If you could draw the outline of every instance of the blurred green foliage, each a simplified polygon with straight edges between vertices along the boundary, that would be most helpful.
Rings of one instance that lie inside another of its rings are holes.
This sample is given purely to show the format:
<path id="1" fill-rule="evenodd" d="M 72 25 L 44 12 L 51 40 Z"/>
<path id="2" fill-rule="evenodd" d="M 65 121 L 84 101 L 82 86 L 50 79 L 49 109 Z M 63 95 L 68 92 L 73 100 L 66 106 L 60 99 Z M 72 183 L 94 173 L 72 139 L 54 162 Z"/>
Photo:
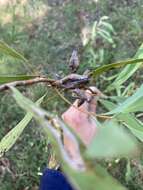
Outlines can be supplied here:
<path id="1" fill-rule="evenodd" d="M 114 43 L 111 43 L 98 35 L 96 39 L 96 46 L 92 41 L 80 53 L 82 63 L 78 72 L 83 72 L 87 68 L 93 66 L 97 66 L 110 63 L 134 56 L 139 46 L 142 42 L 142 30 L 143 24 L 142 20 L 143 14 L 143 4 L 142 0 L 101 0 L 96 2 L 96 0 L 72 0 L 74 1 L 66 0 L 40 0 L 4 1 L 0 0 L 0 38 L 19 51 L 23 53 L 25 57 L 29 60 L 29 64 L 22 64 L 21 61 L 0 54 L 0 74 L 32 74 L 49 75 L 56 78 L 55 73 L 62 75 L 68 72 L 68 61 L 72 51 L 75 47 L 80 49 L 82 45 L 81 34 L 81 29 L 85 24 L 87 29 L 92 29 L 97 20 L 98 24 L 103 16 L 108 16 L 107 23 L 110 23 L 115 32 L 109 33 L 110 37 Z M 40 132 L 36 123 L 32 121 L 21 136 L 16 144 L 3 158 L 8 159 L 10 171 L 5 173 L 1 168 L 3 168 L 3 161 L 0 160 L 0 189 L 7 190 L 12 188 L 15 190 L 34 190 L 38 189 L 40 174 L 45 166 L 48 164 L 49 152 L 46 141 Z M 141 158 L 130 162 L 131 167 L 130 176 L 127 181 L 125 177 L 126 173 L 127 160 L 120 160 L 119 162 L 111 161 L 107 162 L 106 167 L 115 177 L 132 190 L 143 190 L 143 185 L 142 178 L 143 166 L 142 164 L 143 160 L 142 155 Z M 15 102 L 8 93 L 0 93 L 0 113 L 1 117 L 0 122 L 0 139 L 21 120 L 25 113 L 17 106 Z M 60 113 L 64 111 L 67 107 L 59 98 L 52 89 L 48 91 L 47 97 L 41 105 L 48 110 Z M 23 89 L 25 95 L 35 101 L 47 91 L 47 87 L 42 87 L 38 85 L 33 88 Z M 100 89 L 105 89 L 105 86 L 109 85 L 111 81 L 103 81 L 102 78 L 107 77 L 103 75 L 97 83 Z M 132 79 L 136 78 L 136 85 L 138 85 L 142 79 L 141 71 L 136 72 L 128 82 L 129 84 Z M 108 78 L 112 74 L 118 71 L 112 71 L 107 74 Z M 133 88 L 137 86 L 133 85 Z"/>

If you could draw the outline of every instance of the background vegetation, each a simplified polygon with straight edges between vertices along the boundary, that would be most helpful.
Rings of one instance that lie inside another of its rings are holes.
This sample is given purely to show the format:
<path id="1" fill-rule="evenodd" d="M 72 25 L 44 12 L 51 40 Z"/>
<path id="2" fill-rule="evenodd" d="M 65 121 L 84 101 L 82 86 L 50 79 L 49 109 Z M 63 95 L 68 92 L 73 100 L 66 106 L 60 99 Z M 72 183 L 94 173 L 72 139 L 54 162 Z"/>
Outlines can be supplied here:
<path id="1" fill-rule="evenodd" d="M 78 48 L 80 53 L 81 65 L 79 71 L 80 74 L 87 68 L 95 67 L 100 65 L 107 64 L 134 56 L 138 48 L 142 43 L 143 11 L 143 4 L 142 0 L 100 0 L 99 2 L 95 0 L 71 0 L 20 0 L 0 0 L 0 38 L 12 47 L 23 53 L 25 57 L 29 60 L 29 64 L 24 64 L 19 61 L 0 54 L 0 74 L 26 74 L 33 72 L 38 75 L 49 75 L 56 78 L 56 73 L 62 75 L 68 73 L 68 63 L 71 53 L 74 48 Z M 36 123 L 33 120 L 26 129 L 14 147 L 0 159 L 0 189 L 7 190 L 11 188 L 15 190 L 34 190 L 38 189 L 40 175 L 43 169 L 48 163 L 50 153 L 50 149 L 47 145 L 47 141 L 40 132 Z M 142 156 L 131 161 L 129 166 L 126 159 L 102 162 L 113 175 L 131 190 L 143 190 L 143 160 Z M 11 97 L 9 93 L 1 93 L 0 96 L 0 139 L 23 118 L 24 113 Z M 50 111 L 61 113 L 68 107 L 51 89 L 48 93 L 47 97 L 42 104 L 43 107 Z M 126 95 L 132 94 L 137 87 L 142 83 L 142 72 L 140 68 L 128 81 L 122 88 L 113 92 L 112 96 L 115 94 L 122 95 L 123 91 Z M 47 91 L 47 86 L 38 85 L 33 88 L 23 89 L 25 95 L 35 101 Z M 111 82 L 109 77 L 121 71 L 117 70 L 103 75 L 99 78 L 96 85 L 103 91 Z M 94 31 L 94 26 L 98 24 L 99 30 L 104 32 L 98 32 Z M 102 20 L 106 22 L 106 27 L 99 24 Z M 89 35 L 88 30 L 91 26 L 93 33 Z M 82 50 L 81 45 L 86 43 L 86 47 Z M 130 84 L 130 89 L 126 92 L 124 91 Z M 86 26 L 86 30 L 81 31 L 83 26 Z M 81 38 L 81 32 L 83 35 Z"/>

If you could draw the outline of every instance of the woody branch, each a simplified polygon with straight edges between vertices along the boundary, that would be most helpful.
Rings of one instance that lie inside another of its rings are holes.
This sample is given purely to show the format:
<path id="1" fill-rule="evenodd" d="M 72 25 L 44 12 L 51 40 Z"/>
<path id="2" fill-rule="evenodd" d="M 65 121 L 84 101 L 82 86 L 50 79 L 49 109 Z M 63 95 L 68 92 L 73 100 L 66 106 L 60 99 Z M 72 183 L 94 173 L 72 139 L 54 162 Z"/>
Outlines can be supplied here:
<path id="1" fill-rule="evenodd" d="M 82 88 L 88 81 L 89 83 L 89 78 L 87 76 L 75 74 L 71 74 L 59 80 L 51 79 L 49 79 L 45 77 L 37 77 L 33 79 L 17 81 L 7 83 L 0 85 L 0 92 L 10 89 L 8 88 L 11 86 L 15 87 L 20 86 L 28 86 L 33 85 L 39 83 L 45 83 L 49 85 L 49 86 L 58 87 L 56 88 L 70 89 L 74 89 L 78 87 L 79 87 L 80 89 L 82 84 Z"/>

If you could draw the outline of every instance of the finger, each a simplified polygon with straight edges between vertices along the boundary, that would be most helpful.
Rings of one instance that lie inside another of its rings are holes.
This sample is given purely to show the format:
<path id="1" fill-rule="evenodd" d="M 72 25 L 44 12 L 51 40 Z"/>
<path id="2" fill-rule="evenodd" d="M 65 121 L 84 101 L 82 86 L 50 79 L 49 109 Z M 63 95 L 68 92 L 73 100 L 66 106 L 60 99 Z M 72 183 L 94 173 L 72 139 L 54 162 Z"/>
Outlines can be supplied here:
<path id="1" fill-rule="evenodd" d="M 80 107 L 83 107 L 83 111 L 94 112 L 95 114 L 96 110 L 97 100 L 99 95 L 97 94 L 100 94 L 100 91 L 95 87 L 91 87 L 89 88 L 93 91 L 91 92 L 90 90 L 86 90 L 85 93 L 86 96 L 88 101 L 87 101 Z M 95 96 L 95 92 L 97 95 L 97 96 Z"/>
<path id="2" fill-rule="evenodd" d="M 86 100 L 81 106 L 78 107 L 78 100 L 75 101 L 71 107 L 70 105 L 70 107 L 67 111 L 62 114 L 62 119 L 66 122 L 70 122 L 72 119 L 72 122 L 74 122 L 74 118 L 83 118 L 85 119 L 90 116 L 89 115 L 91 112 L 94 113 L 96 112 L 97 98 L 90 90 L 86 90 L 85 93 L 87 97 L 88 101 L 89 99 L 88 103 Z M 95 87 L 90 87 L 90 89 L 94 92 L 98 93 L 98 94 L 102 93 Z"/>

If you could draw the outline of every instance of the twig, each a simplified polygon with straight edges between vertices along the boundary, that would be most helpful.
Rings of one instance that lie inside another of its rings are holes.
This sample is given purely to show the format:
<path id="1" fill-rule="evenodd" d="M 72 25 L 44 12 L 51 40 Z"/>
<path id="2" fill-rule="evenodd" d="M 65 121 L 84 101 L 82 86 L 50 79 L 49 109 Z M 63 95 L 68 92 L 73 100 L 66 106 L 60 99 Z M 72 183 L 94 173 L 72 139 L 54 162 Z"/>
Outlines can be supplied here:
<path id="1" fill-rule="evenodd" d="M 38 83 L 42 83 L 42 82 L 51 84 L 55 81 L 54 80 L 45 78 L 46 77 L 39 77 L 32 79 L 28 80 L 16 81 L 8 83 L 7 83 L 0 85 L 0 91 L 3 91 L 9 89 L 10 86 L 16 87 L 19 86 L 27 86 L 32 85 Z"/>
<path id="2" fill-rule="evenodd" d="M 3 90 L 8 90 L 11 86 L 15 87 L 20 86 L 29 86 L 38 83 L 45 83 L 51 86 L 56 87 L 56 91 L 61 98 L 70 105 L 74 106 L 66 98 L 62 95 L 61 95 L 57 89 L 61 88 L 62 89 L 76 89 L 78 87 L 80 89 L 86 89 L 90 90 L 93 94 L 93 96 L 97 95 L 89 88 L 84 86 L 89 82 L 89 78 L 87 76 L 75 74 L 71 74 L 59 80 L 49 79 L 45 77 L 37 77 L 33 79 L 19 81 L 15 81 L 13 82 L 7 83 L 0 85 L 0 92 L 5 91 Z M 90 112 L 86 112 L 86 114 L 91 115 L 95 117 L 97 117 L 107 119 L 111 119 L 111 117 L 106 116 L 102 115 L 98 115 L 94 113 Z M 76 106 L 74 107 L 77 109 L 79 109 Z"/>
<path id="3" fill-rule="evenodd" d="M 68 104 L 71 106 L 72 106 L 79 111 L 84 113 L 85 114 L 89 115 L 93 117 L 96 117 L 104 119 L 112 119 L 112 117 L 101 115 L 93 113 L 95 112 L 90 112 L 81 110 L 76 106 L 74 105 L 61 94 L 58 90 L 59 89 L 55 89 L 55 90 L 60 97 Z"/>
<path id="4" fill-rule="evenodd" d="M 27 86 L 32 85 L 38 83 L 46 83 L 50 85 L 51 86 L 59 88 L 68 89 L 73 89 L 77 87 L 81 88 L 81 84 L 82 86 L 89 82 L 89 80 L 87 76 L 75 74 L 71 74 L 69 75 L 68 75 L 62 79 L 59 80 L 49 79 L 45 77 L 37 77 L 33 79 L 28 80 L 16 81 L 8 83 L 7 83 L 0 85 L 0 92 L 5 90 L 9 89 L 10 86 L 16 87 L 19 86 Z"/>

